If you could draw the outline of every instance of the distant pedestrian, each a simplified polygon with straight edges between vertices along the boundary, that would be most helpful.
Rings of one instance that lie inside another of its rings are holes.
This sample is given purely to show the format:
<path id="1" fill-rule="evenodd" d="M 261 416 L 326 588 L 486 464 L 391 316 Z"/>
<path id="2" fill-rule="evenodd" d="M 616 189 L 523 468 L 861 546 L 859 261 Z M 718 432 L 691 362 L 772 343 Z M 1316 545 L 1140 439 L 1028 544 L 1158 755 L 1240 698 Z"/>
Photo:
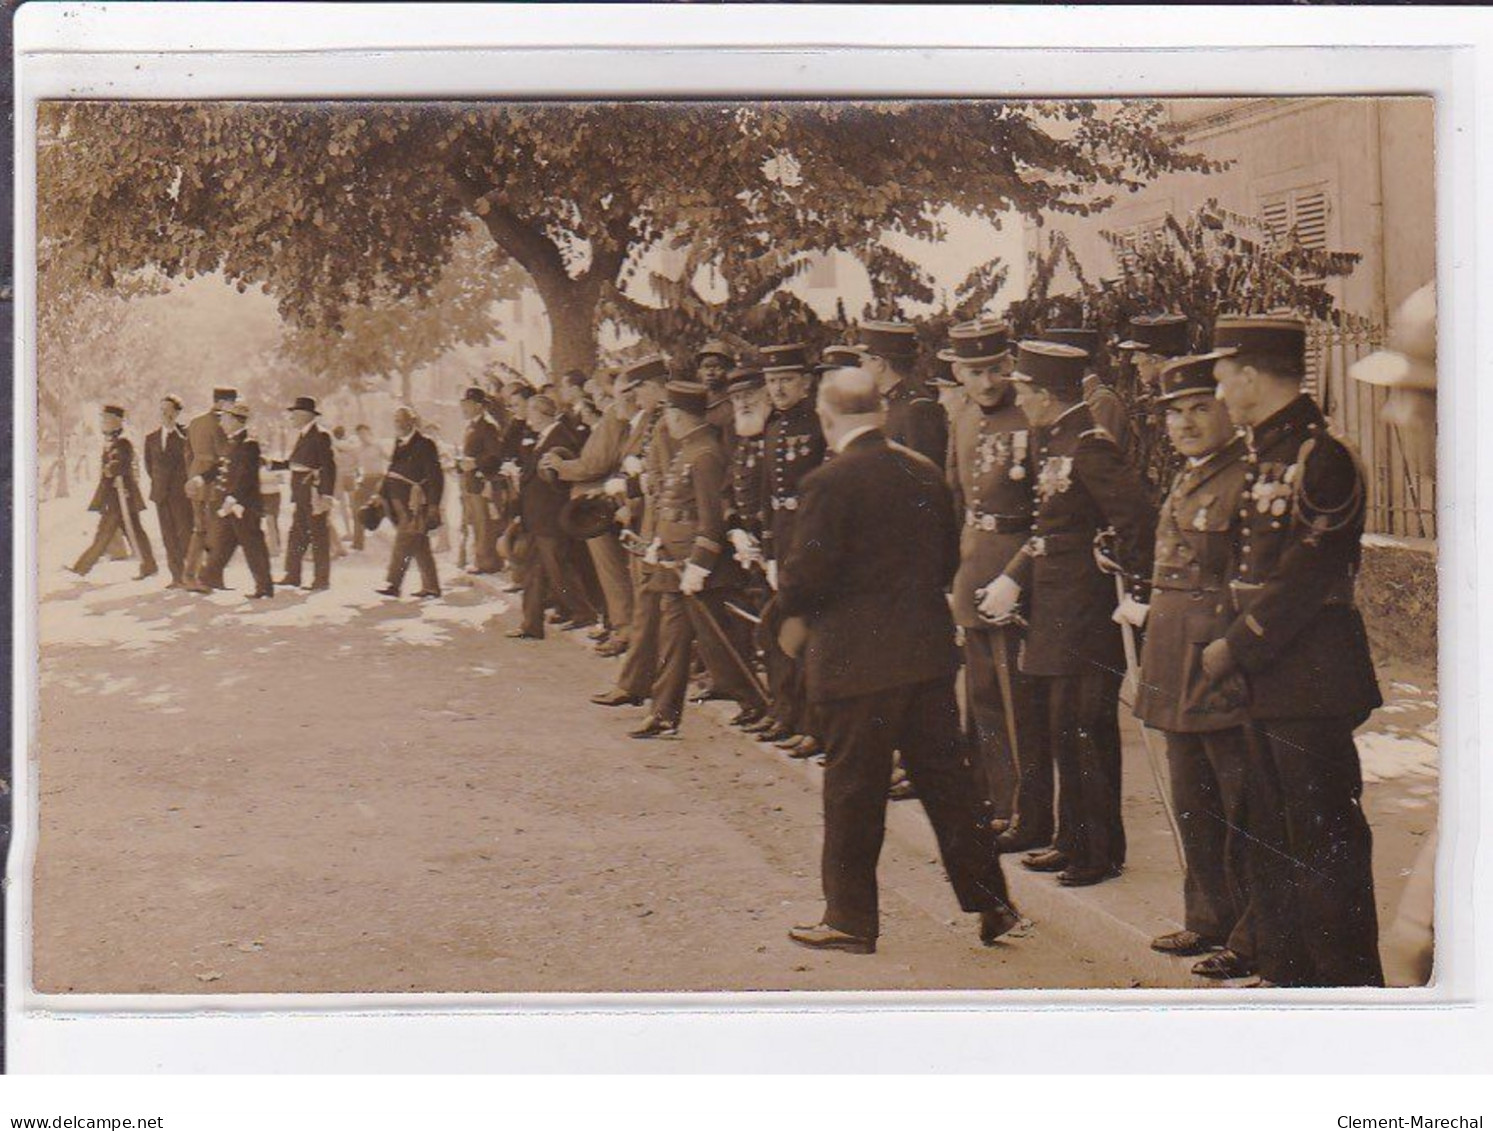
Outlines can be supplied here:
<path id="1" fill-rule="evenodd" d="M 400 406 L 394 413 L 395 444 L 389 465 L 382 479 L 380 492 L 396 532 L 388 569 L 386 587 L 378 591 L 385 596 L 398 597 L 410 562 L 414 560 L 420 572 L 421 587 L 414 596 L 422 598 L 440 597 L 441 587 L 430 541 L 430 532 L 441 525 L 444 476 L 436 443 L 420 432 L 418 415 L 408 406 Z"/>
<path id="2" fill-rule="evenodd" d="M 158 572 L 151 545 L 139 518 L 146 505 L 139 487 L 133 446 L 123 432 L 125 417 L 124 409 L 115 405 L 105 405 L 101 413 L 101 428 L 104 438 L 99 481 L 88 508 L 101 516 L 93 542 L 70 569 L 81 577 L 87 574 L 122 530 L 133 546 L 140 559 L 140 569 L 135 579 L 142 580 Z"/>
<path id="3" fill-rule="evenodd" d="M 192 504 L 186 493 L 188 444 L 186 430 L 179 422 L 183 402 L 173 394 L 168 394 L 160 403 L 161 425 L 147 435 L 144 441 L 144 464 L 150 480 L 150 498 L 155 506 L 171 580 L 167 588 L 178 589 L 184 585 L 184 564 L 193 526 Z"/>

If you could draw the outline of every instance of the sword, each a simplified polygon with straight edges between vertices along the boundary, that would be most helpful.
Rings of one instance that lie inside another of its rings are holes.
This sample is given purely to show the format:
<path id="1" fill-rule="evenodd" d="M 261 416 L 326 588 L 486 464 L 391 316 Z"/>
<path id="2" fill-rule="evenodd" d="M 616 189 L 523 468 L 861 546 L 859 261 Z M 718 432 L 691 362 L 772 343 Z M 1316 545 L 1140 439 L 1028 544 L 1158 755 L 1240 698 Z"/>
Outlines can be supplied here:
<path id="1" fill-rule="evenodd" d="M 1149 768 L 1168 823 L 1180 868 L 1185 872 L 1186 865 L 1178 821 L 1172 803 L 1170 791 L 1163 776 L 1158 755 L 1150 739 L 1149 730 L 1143 721 L 1136 717 Z M 1130 702 L 1126 704 L 1133 712 L 1140 686 L 1140 673 L 1134 626 L 1123 621 L 1120 625 L 1126 666 L 1125 683 L 1129 685 Z M 1122 604 L 1127 598 L 1123 575 L 1117 571 L 1114 576 L 1118 603 Z"/>
<path id="2" fill-rule="evenodd" d="M 1019 777 L 1020 771 L 1020 761 L 1013 684 L 1009 663 L 1006 635 L 1007 628 L 1003 626 L 999 629 L 995 652 L 995 664 L 999 689 L 1003 704 L 1008 740 L 1010 747 L 1013 769 Z"/>

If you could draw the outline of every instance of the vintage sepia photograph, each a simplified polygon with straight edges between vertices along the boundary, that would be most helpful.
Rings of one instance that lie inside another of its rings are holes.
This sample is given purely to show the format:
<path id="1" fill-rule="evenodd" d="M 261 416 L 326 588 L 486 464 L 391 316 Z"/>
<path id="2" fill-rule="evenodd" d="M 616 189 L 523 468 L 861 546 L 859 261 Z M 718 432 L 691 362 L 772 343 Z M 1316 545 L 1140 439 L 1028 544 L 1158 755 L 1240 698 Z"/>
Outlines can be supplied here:
<path id="1" fill-rule="evenodd" d="M 1425 97 L 661 101 L 42 101 L 36 124 L 35 452 L 34 547 L 36 675 L 34 864 L 29 878 L 30 986 L 41 995 L 1107 990 L 1393 989 L 1431 984 L 1439 800 L 1435 99 Z"/>

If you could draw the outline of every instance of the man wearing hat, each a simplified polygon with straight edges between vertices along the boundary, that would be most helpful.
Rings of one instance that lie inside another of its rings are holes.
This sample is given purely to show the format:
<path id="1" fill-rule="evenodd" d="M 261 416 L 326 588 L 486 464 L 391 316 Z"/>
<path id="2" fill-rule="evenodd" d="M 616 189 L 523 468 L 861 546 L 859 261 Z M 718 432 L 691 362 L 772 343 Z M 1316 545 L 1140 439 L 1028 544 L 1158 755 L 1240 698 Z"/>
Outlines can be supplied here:
<path id="1" fill-rule="evenodd" d="M 213 407 L 194 418 L 187 426 L 187 480 L 185 490 L 193 505 L 193 527 L 183 563 L 184 587 L 194 592 L 205 593 L 223 586 L 222 578 L 202 574 L 202 566 L 208 554 L 215 535 L 225 525 L 208 504 L 205 475 L 218 467 L 218 461 L 226 446 L 226 435 L 219 416 L 237 401 L 237 390 L 231 387 L 216 387 L 213 393 Z"/>
<path id="2" fill-rule="evenodd" d="M 1185 860 L 1184 928 L 1155 938 L 1150 946 L 1160 952 L 1180 956 L 1207 955 L 1192 968 L 1195 974 L 1223 978 L 1241 977 L 1253 971 L 1255 947 L 1249 917 L 1247 760 L 1243 684 L 1237 678 L 1215 686 L 1201 670 L 1199 641 L 1213 638 L 1228 627 L 1227 580 L 1237 515 L 1247 469 L 1245 445 L 1216 394 L 1213 356 L 1176 358 L 1160 367 L 1154 403 L 1164 414 L 1169 440 L 1184 462 L 1159 510 L 1150 609 L 1143 619 L 1146 630 L 1134 713 L 1140 721 L 1165 735 L 1171 795 Z"/>
<path id="3" fill-rule="evenodd" d="M 185 583 L 184 563 L 193 525 L 192 504 L 186 493 L 188 441 L 185 428 L 178 423 L 183 402 L 173 394 L 167 394 L 160 403 L 160 426 L 147 435 L 143 443 L 145 468 L 150 480 L 150 499 L 155 505 L 163 545 L 172 579 L 167 588 L 180 589 Z"/>
<path id="4" fill-rule="evenodd" d="M 668 467 L 659 496 L 657 524 L 647 557 L 657 567 L 646 580 L 646 588 L 659 594 L 659 654 L 657 674 L 651 692 L 651 712 L 630 736 L 639 739 L 677 738 L 688 684 L 691 652 L 696 642 L 719 691 L 743 704 L 755 697 L 746 677 L 736 672 L 724 656 L 721 641 L 723 609 L 722 586 L 739 582 L 739 574 L 732 576 L 725 536 L 726 457 L 716 433 L 707 423 L 708 389 L 699 382 L 669 381 L 664 422 L 678 447 Z"/>
<path id="5" fill-rule="evenodd" d="M 133 445 L 123 433 L 125 413 L 121 406 L 104 405 L 100 417 L 104 442 L 99 483 L 87 509 L 101 516 L 94 540 L 70 569 L 81 577 L 87 574 L 121 531 L 125 533 L 140 558 L 140 568 L 135 580 L 143 580 L 158 572 L 151 545 L 139 518 L 145 503 L 137 481 Z"/>
<path id="6" fill-rule="evenodd" d="M 1175 359 L 1191 356 L 1191 323 L 1185 315 L 1174 313 L 1135 316 L 1127 321 L 1125 338 L 1116 346 L 1119 350 L 1129 352 L 1143 387 L 1153 390 L 1157 387 L 1161 368 Z"/>
<path id="7" fill-rule="evenodd" d="M 249 598 L 260 599 L 273 597 L 271 565 L 261 522 L 263 512 L 260 485 L 261 451 L 257 441 L 249 437 L 246 426 L 251 412 L 247 404 L 237 400 L 222 413 L 226 444 L 215 471 L 209 475 L 208 501 L 213 513 L 222 521 L 221 536 L 213 543 L 208 570 L 210 576 L 221 577 L 235 550 L 241 546 L 255 586 Z"/>
<path id="8" fill-rule="evenodd" d="M 487 396 L 481 388 L 472 385 L 464 391 L 461 401 L 461 411 L 467 423 L 456 465 L 461 477 L 463 517 L 470 530 L 474 548 L 471 572 L 481 574 L 497 573 L 501 567 L 497 547 L 500 530 L 493 513 L 493 505 L 501 468 L 506 459 L 518 460 L 517 439 L 511 443 L 515 450 L 506 453 L 500 431 L 487 414 Z M 522 404 L 512 406 L 516 415 L 523 412 Z M 523 432 L 516 421 L 515 432 Z"/>
<path id="9" fill-rule="evenodd" d="M 817 395 L 824 435 L 837 454 L 806 479 L 798 527 L 782 568 L 780 596 L 786 615 L 782 632 L 785 651 L 803 655 L 808 696 L 820 712 L 830 751 L 823 781 L 824 838 L 821 873 L 825 904 L 819 922 L 790 929 L 790 940 L 807 948 L 866 954 L 875 952 L 880 929 L 877 875 L 894 753 L 900 751 L 936 836 L 946 872 L 962 909 L 980 914 L 980 939 L 988 945 L 1021 923 L 1007 896 L 994 834 L 981 816 L 976 789 L 963 756 L 955 684 L 958 662 L 946 592 L 958 565 L 958 523 L 948 488 L 938 467 L 886 439 L 884 402 L 873 376 L 860 369 L 838 369 L 825 375 Z"/>
<path id="10" fill-rule="evenodd" d="M 762 504 L 763 550 L 768 587 L 777 590 L 779 562 L 792 544 L 803 480 L 824 462 L 826 451 L 822 428 L 809 395 L 811 380 L 805 346 L 796 343 L 766 347 L 763 351 L 765 385 L 773 410 L 764 433 Z M 820 743 L 813 737 L 803 687 L 802 665 L 784 653 L 776 642 L 781 603 L 773 601 L 764 613 L 763 630 L 767 637 L 768 675 L 772 693 L 771 718 L 762 722 L 761 739 L 776 742 L 795 757 L 808 757 L 819 752 Z"/>
<path id="11" fill-rule="evenodd" d="M 421 432 L 418 414 L 409 406 L 400 406 L 395 410 L 393 423 L 396 437 L 390 463 L 381 480 L 380 495 L 395 529 L 395 537 L 387 573 L 387 585 L 379 591 L 384 596 L 399 597 L 404 577 L 412 560 L 420 571 L 421 587 L 414 595 L 419 598 L 433 598 L 441 595 L 439 576 L 430 541 L 430 532 L 441 524 L 444 474 L 435 442 Z"/>
<path id="12" fill-rule="evenodd" d="M 731 440 L 732 412 L 727 386 L 730 372 L 736 365 L 736 354 L 726 343 L 718 339 L 710 339 L 695 352 L 695 380 L 707 386 L 708 396 L 707 419 L 720 433 L 729 450 Z"/>
<path id="13" fill-rule="evenodd" d="M 632 383 L 624 378 L 615 385 L 615 398 L 593 428 L 574 459 L 552 450 L 543 457 L 541 465 L 552 470 L 569 488 L 571 497 L 566 514 L 577 513 L 579 503 L 587 499 L 607 500 L 604 484 L 619 472 L 633 411 Z M 613 655 L 625 650 L 633 616 L 633 597 L 628 558 L 618 537 L 618 527 L 609 519 L 616 506 L 607 506 L 608 521 L 599 533 L 588 531 L 583 539 L 595 569 L 605 605 L 607 631 L 598 642 L 601 646 L 614 641 L 619 647 L 608 651 Z M 569 537 L 578 537 L 578 532 L 567 530 Z"/>
<path id="14" fill-rule="evenodd" d="M 925 391 L 915 376 L 918 342 L 916 328 L 907 322 L 871 321 L 861 324 L 858 336 L 863 355 L 860 365 L 873 376 L 889 408 L 885 429 L 888 439 L 923 454 L 942 469 L 947 459 L 947 418 L 937 400 Z"/>
<path id="15" fill-rule="evenodd" d="M 1128 410 L 1119 396 L 1101 377 L 1103 341 L 1098 331 L 1086 328 L 1055 328 L 1042 331 L 1041 340 L 1076 347 L 1089 355 L 1083 382 L 1083 396 L 1096 423 L 1110 433 L 1123 455 L 1129 458 L 1134 445 Z"/>
<path id="16" fill-rule="evenodd" d="M 654 353 L 625 368 L 620 379 L 629 387 L 636 406 L 618 473 L 604 485 L 609 496 L 622 502 L 619 518 L 624 526 L 645 544 L 652 544 L 658 517 L 658 493 L 677 445 L 669 433 L 665 418 L 665 390 L 669 373 L 667 359 Z M 590 702 L 609 707 L 639 705 L 646 701 L 657 675 L 661 595 L 646 584 L 657 567 L 634 555 L 629 562 L 633 591 L 633 616 L 625 658 L 614 686 L 593 695 Z"/>
<path id="17" fill-rule="evenodd" d="M 545 634 L 545 609 L 553 603 L 570 628 L 586 628 L 596 623 L 597 615 L 571 557 L 567 539 L 560 523 L 560 514 L 569 496 L 569 489 L 545 463 L 545 456 L 552 452 L 573 459 L 581 444 L 559 412 L 558 404 L 547 394 L 537 394 L 527 401 L 528 424 L 535 437 L 517 472 L 520 521 L 531 542 L 533 558 L 524 580 L 521 627 L 506 634 L 515 639 L 543 639 Z"/>
<path id="18" fill-rule="evenodd" d="M 292 426 L 298 430 L 289 459 L 273 460 L 269 465 L 272 470 L 289 470 L 291 474 L 292 520 L 287 540 L 285 575 L 278 584 L 300 588 L 304 556 L 309 548 L 312 554 L 314 570 L 311 592 L 330 589 L 330 559 L 331 539 L 329 516 L 334 506 L 337 480 L 336 461 L 331 436 L 316 423 L 320 414 L 315 398 L 301 395 L 287 409 Z"/>
<path id="19" fill-rule="evenodd" d="M 1028 467 L 1032 441 L 1028 423 L 1016 404 L 1010 374 L 1016 358 L 1006 325 L 993 321 L 975 321 L 952 328 L 949 348 L 941 352 L 964 384 L 966 404 L 951 420 L 949 480 L 961 524 L 960 567 L 952 585 L 953 615 L 964 636 L 966 688 L 973 764 L 993 819 L 1005 825 L 1000 835 L 1003 851 L 1026 850 L 1051 843 L 1053 832 L 1053 771 L 1039 700 L 1041 682 L 1018 668 L 1022 634 L 1018 623 L 992 624 L 980 617 L 976 592 L 1001 573 L 1031 535 L 1034 483 Z"/>
<path id="20" fill-rule="evenodd" d="M 1006 623 L 1024 602 L 1029 625 L 1020 668 L 1043 682 L 1047 709 L 1047 739 L 1059 772 L 1060 798 L 1057 834 L 1052 849 L 1023 858 L 1031 870 L 1057 872 L 1064 886 L 1088 886 L 1118 875 L 1126 855 L 1121 813 L 1119 692 L 1125 665 L 1114 581 L 1096 562 L 1095 543 L 1101 531 L 1113 528 L 1116 555 L 1132 599 L 1144 600 L 1150 579 L 1155 519 L 1142 482 L 1123 459 L 1111 434 L 1096 425 L 1081 392 L 1088 355 L 1083 349 L 1042 341 L 1022 342 L 1012 379 L 1017 385 L 1017 402 L 1035 432 L 1030 459 L 1036 505 L 1032 537 L 984 592 L 979 612 L 994 623 Z"/>
<path id="21" fill-rule="evenodd" d="M 1215 324 L 1214 342 L 1219 393 L 1235 423 L 1246 428 L 1248 469 L 1238 516 L 1240 545 L 1230 575 L 1231 623 L 1202 653 L 1203 670 L 1219 685 L 1242 674 L 1247 689 L 1248 733 L 1252 780 L 1279 787 L 1258 811 L 1284 817 L 1283 846 L 1256 854 L 1265 876 L 1255 885 L 1257 933 L 1290 939 L 1294 961 L 1273 969 L 1259 954 L 1260 974 L 1270 983 L 1319 986 L 1382 986 L 1371 857 L 1371 833 L 1361 808 L 1362 778 L 1353 732 L 1382 703 L 1354 590 L 1366 510 L 1366 484 L 1355 454 L 1331 432 L 1319 406 L 1300 388 L 1305 375 L 1306 331 L 1300 318 L 1223 316 Z M 1268 846 L 1273 829 L 1250 824 L 1251 835 Z"/>

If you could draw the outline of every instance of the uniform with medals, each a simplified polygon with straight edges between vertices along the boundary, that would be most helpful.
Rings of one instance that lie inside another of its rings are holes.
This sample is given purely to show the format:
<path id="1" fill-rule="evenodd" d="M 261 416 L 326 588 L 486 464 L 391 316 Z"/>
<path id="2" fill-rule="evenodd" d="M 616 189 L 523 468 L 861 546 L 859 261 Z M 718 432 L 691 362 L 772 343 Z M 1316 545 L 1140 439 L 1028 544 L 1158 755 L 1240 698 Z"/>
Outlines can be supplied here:
<path id="1" fill-rule="evenodd" d="M 100 478 L 88 509 L 100 515 L 100 522 L 93 541 L 71 568 L 77 574 L 86 575 L 119 534 L 124 531 L 141 559 L 137 580 L 151 576 L 158 571 L 151 545 L 139 517 L 146 506 L 137 479 L 133 445 L 123 434 L 124 409 L 110 405 L 103 408 L 104 417 L 117 418 L 117 425 L 106 430 L 100 468 Z"/>
<path id="2" fill-rule="evenodd" d="M 224 413 L 232 421 L 232 431 L 225 433 L 225 445 L 216 469 L 208 474 L 207 500 L 212 512 L 223 523 L 220 535 L 214 541 L 206 570 L 209 576 L 221 577 L 235 550 L 241 547 L 255 585 L 250 598 L 267 598 L 273 595 L 270 559 L 261 523 L 263 512 L 260 485 L 261 450 L 259 443 L 248 435 L 245 424 L 249 416 L 249 406 L 236 400 Z"/>

